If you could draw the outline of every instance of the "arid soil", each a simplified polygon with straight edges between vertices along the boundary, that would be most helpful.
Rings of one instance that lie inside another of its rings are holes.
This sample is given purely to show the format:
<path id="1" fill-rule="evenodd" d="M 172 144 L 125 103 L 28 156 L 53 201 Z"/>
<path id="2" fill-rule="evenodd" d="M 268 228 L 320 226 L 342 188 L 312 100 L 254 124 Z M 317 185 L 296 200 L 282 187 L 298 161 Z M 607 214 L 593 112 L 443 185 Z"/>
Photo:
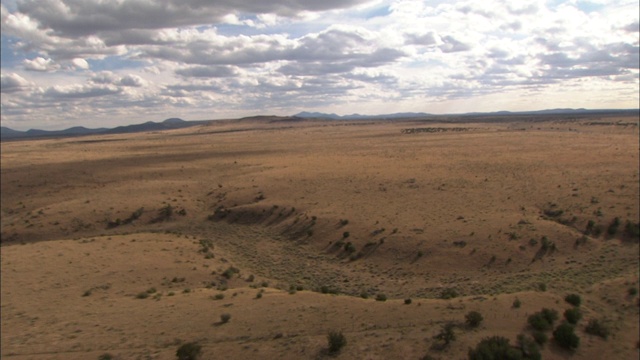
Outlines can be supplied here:
<path id="1" fill-rule="evenodd" d="M 515 347 L 519 333 L 532 338 L 528 317 L 544 308 L 557 310 L 561 324 L 568 294 L 579 294 L 582 317 L 574 328 L 581 342 L 573 352 L 560 347 L 547 330 L 549 341 L 540 348 L 543 359 L 637 359 L 639 354 L 639 252 L 637 230 L 639 214 L 639 143 L 637 118 L 480 119 L 476 122 L 397 121 L 321 121 L 262 118 L 214 122 L 206 126 L 166 132 L 7 142 L 1 143 L 1 319 L 1 358 L 12 359 L 134 359 L 175 359 L 177 349 L 187 341 L 201 344 L 203 359 L 312 359 L 328 357 L 327 333 L 341 331 L 348 342 L 335 357 L 346 359 L 463 359 L 484 337 L 505 336 Z M 599 320 L 610 332 L 607 340 L 584 331 L 589 320 Z M 446 346 L 435 337 L 447 323 L 453 323 L 455 339 Z M 476 310 L 485 318 L 476 329 L 465 324 L 465 314 Z M 231 316 L 227 323 L 220 320 L 223 313 Z"/>

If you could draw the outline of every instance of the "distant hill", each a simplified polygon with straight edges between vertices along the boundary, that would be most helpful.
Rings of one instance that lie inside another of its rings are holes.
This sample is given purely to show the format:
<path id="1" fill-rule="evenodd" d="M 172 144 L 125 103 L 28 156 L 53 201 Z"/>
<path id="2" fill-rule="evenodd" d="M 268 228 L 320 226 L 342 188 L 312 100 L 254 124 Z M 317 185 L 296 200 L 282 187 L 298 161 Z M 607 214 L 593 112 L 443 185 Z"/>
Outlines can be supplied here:
<path id="1" fill-rule="evenodd" d="M 167 130 L 183 128 L 200 125 L 209 122 L 209 120 L 199 121 L 187 121 L 177 118 L 170 118 L 160 122 L 155 122 L 151 121 L 140 124 L 121 126 L 114 128 L 103 128 L 91 129 L 79 126 L 61 130 L 50 131 L 46 130 L 31 129 L 27 131 L 18 131 L 5 127 L 1 127 L 0 140 L 55 137 L 65 137 L 102 134 L 118 134 Z"/>
<path id="2" fill-rule="evenodd" d="M 408 112 L 387 114 L 371 115 L 365 115 L 357 114 L 345 115 L 341 116 L 334 113 L 306 112 L 301 112 L 292 116 L 294 117 L 305 118 L 324 119 L 347 120 L 370 119 L 390 119 L 411 118 L 415 118 L 420 117 L 429 116 L 432 114 L 425 113 L 419 112 L 421 113 Z"/>
<path id="3" fill-rule="evenodd" d="M 412 112 L 396 113 L 377 115 L 363 115 L 359 114 L 345 115 L 338 115 L 334 113 L 306 112 L 301 112 L 293 116 L 303 118 L 328 119 L 344 120 L 367 119 L 406 119 L 410 118 L 431 117 L 445 117 L 453 115 L 458 116 L 501 116 L 524 115 L 570 115 L 609 114 L 613 113 L 626 114 L 640 114 L 640 109 L 587 109 L 581 108 L 577 109 L 565 108 L 558 108 L 556 109 L 549 109 L 533 111 L 526 111 L 514 112 L 508 111 L 486 112 L 475 112 L 437 115 L 420 112 Z"/>

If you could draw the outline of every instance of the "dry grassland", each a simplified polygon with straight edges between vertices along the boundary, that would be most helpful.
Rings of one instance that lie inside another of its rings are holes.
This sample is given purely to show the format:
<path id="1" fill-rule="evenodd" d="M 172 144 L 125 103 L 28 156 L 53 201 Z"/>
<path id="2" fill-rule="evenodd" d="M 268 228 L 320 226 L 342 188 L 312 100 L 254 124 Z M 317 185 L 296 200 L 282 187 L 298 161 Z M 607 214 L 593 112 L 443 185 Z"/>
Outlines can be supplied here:
<path id="1" fill-rule="evenodd" d="M 629 233 L 639 216 L 638 118 L 516 120 L 478 123 L 282 121 L 266 118 L 224 122 L 169 132 L 6 142 L 1 143 L 1 181 L 2 359 L 96 359 L 109 353 L 115 359 L 173 359 L 181 343 L 198 341 L 205 359 L 313 359 L 327 357 L 327 333 L 341 330 L 348 343 L 336 357 L 347 359 L 464 359 L 482 338 L 500 334 L 515 345 L 517 334 L 533 335 L 526 318 L 545 307 L 562 313 L 571 306 L 563 300 L 568 293 L 580 294 L 582 317 L 575 329 L 581 344 L 575 351 L 564 350 L 551 339 L 541 348 L 543 359 L 638 359 L 638 237 Z M 453 322 L 456 340 L 442 350 L 434 337 L 447 322 Z M 590 319 L 600 319 L 611 331 L 607 340 L 584 332 Z M 465 324 L 465 313 L 478 310 L 485 320 L 473 330 Z M 219 316 L 232 315 L 226 324 Z M 389 300 L 375 301 L 381 293 Z M 610 227 L 617 217 L 621 225 Z"/>

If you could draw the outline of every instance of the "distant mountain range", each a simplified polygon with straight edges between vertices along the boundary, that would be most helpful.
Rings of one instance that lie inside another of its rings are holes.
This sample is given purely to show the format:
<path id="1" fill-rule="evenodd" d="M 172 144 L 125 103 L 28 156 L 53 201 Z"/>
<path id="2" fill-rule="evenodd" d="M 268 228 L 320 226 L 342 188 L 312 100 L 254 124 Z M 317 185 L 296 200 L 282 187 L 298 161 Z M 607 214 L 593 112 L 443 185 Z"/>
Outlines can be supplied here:
<path id="1" fill-rule="evenodd" d="M 561 108 L 551 109 L 532 111 L 511 112 L 509 111 L 487 112 L 476 112 L 455 114 L 437 115 L 420 112 L 406 112 L 376 115 L 363 115 L 359 114 L 345 115 L 341 116 L 334 113 L 308 112 L 301 112 L 293 116 L 296 117 L 310 119 L 326 119 L 343 120 L 366 119 L 403 119 L 424 117 L 471 116 L 497 116 L 520 115 L 569 115 L 573 114 L 578 115 L 619 113 L 620 114 L 640 114 L 640 109 L 595 109 L 595 110 L 580 108 L 581 109 Z"/>
<path id="2" fill-rule="evenodd" d="M 103 128 L 91 129 L 79 126 L 70 128 L 63 130 L 58 130 L 52 131 L 32 129 L 27 131 L 19 131 L 11 129 L 7 127 L 0 127 L 0 140 L 35 138 L 58 137 L 62 137 L 103 134 L 121 134 L 141 132 L 158 131 L 185 128 L 199 125 L 210 122 L 208 120 L 202 121 L 187 121 L 177 118 L 172 118 L 159 122 L 155 122 L 151 121 L 140 124 L 121 126 L 114 128 Z"/>
<path id="3" fill-rule="evenodd" d="M 581 109 L 559 108 L 543 110 L 518 112 L 503 111 L 482 113 L 478 112 L 457 114 L 437 115 L 420 112 L 405 112 L 375 115 L 368 115 L 354 114 L 341 116 L 334 113 L 308 112 L 301 112 L 289 117 L 267 116 L 255 116 L 236 120 L 239 121 L 247 120 L 276 122 L 289 121 L 296 121 L 306 119 L 351 120 L 373 119 L 371 120 L 426 118 L 424 117 L 449 119 L 453 117 L 484 117 L 493 116 L 497 117 L 506 116 L 549 115 L 594 115 L 603 114 L 640 115 L 640 109 Z M 159 131 L 184 128 L 205 124 L 215 120 L 187 121 L 177 118 L 170 118 L 160 122 L 151 121 L 140 124 L 136 124 L 111 128 L 103 128 L 91 129 L 79 126 L 61 130 L 50 131 L 33 129 L 26 131 L 19 131 L 4 127 L 0 127 L 0 140 L 58 137 L 66 137 L 101 134 L 121 134 L 141 132 Z"/>

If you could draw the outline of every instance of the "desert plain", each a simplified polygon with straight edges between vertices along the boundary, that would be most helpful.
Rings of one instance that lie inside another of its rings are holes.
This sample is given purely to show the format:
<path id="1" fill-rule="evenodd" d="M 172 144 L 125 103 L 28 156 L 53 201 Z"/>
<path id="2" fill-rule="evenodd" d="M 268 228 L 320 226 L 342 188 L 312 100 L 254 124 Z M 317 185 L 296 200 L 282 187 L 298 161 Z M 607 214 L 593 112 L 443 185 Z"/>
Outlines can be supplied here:
<path id="1" fill-rule="evenodd" d="M 557 327 L 570 305 L 564 298 L 571 293 L 580 296 L 580 318 L 574 328 L 580 345 L 571 351 L 556 343 L 550 329 L 540 351 L 543 359 L 637 359 L 639 354 L 639 254 L 637 230 L 639 214 L 639 156 L 638 117 L 600 116 L 556 116 L 350 121 L 309 120 L 281 117 L 254 117 L 171 131 L 1 142 L 1 358 L 15 359 L 175 359 L 179 346 L 194 341 L 202 347 L 202 359 L 463 359 L 484 337 L 504 336 L 516 347 L 519 334 L 532 338 L 528 317 L 544 308 L 558 311 Z M 329 354 L 327 334 L 341 331 L 347 342 L 337 354 Z M 606 339 L 585 331 L 592 319 L 609 329 Z M 436 336 L 450 323 L 456 338 L 446 345 Z M 484 318 L 477 327 L 468 326 L 464 316 L 474 310 Z"/>

